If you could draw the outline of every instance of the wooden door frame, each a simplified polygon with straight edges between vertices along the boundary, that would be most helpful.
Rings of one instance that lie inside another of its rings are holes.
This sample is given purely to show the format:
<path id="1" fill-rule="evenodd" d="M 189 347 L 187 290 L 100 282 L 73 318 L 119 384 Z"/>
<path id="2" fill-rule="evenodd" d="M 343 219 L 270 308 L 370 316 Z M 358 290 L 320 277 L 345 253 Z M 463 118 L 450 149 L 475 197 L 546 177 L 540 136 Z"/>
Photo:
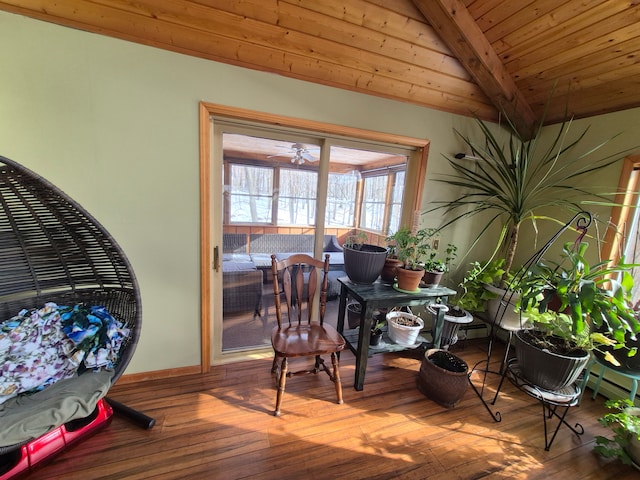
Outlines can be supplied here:
<path id="1" fill-rule="evenodd" d="M 211 270 L 213 266 L 213 255 L 211 233 L 211 155 L 212 151 L 211 136 L 211 118 L 243 120 L 270 125 L 311 131 L 326 135 L 338 136 L 385 143 L 414 148 L 419 151 L 419 161 L 408 163 L 405 187 L 404 204 L 412 205 L 410 209 L 403 209 L 402 224 L 411 224 L 420 210 L 427 166 L 427 159 L 430 142 L 424 139 L 372 131 L 291 117 L 232 107 L 205 102 L 199 102 L 200 183 L 200 223 L 201 323 L 201 373 L 210 371 L 211 357 L 212 311 L 211 306 Z"/>

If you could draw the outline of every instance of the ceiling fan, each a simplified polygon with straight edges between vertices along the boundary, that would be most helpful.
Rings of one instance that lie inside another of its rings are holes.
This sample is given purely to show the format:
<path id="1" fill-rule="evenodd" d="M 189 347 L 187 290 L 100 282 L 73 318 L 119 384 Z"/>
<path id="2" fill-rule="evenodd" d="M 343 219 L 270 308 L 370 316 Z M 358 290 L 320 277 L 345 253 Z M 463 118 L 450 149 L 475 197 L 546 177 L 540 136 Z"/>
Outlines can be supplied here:
<path id="1" fill-rule="evenodd" d="M 296 163 L 302 165 L 305 161 L 312 162 L 317 161 L 309 152 L 308 148 L 304 144 L 300 143 L 293 143 L 290 148 L 291 159 L 291 163 Z M 276 155 L 272 155 L 267 158 L 283 156 L 286 154 L 278 154 Z"/>

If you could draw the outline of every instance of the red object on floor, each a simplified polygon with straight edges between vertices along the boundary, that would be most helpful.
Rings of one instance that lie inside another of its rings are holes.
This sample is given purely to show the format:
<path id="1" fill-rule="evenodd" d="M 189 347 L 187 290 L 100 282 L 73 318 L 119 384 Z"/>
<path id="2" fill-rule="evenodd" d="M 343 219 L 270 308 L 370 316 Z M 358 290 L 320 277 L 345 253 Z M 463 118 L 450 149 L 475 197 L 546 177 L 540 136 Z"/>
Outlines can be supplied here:
<path id="1" fill-rule="evenodd" d="M 12 452 L 0 456 L 0 480 L 9 480 L 29 472 L 73 444 L 93 434 L 110 423 L 113 415 L 113 410 L 104 398 L 97 402 L 96 409 L 93 414 L 86 418 L 69 422 L 20 447 L 19 452 Z M 1 462 L 10 461 L 9 457 L 14 458 L 14 465 L 5 471 Z"/>

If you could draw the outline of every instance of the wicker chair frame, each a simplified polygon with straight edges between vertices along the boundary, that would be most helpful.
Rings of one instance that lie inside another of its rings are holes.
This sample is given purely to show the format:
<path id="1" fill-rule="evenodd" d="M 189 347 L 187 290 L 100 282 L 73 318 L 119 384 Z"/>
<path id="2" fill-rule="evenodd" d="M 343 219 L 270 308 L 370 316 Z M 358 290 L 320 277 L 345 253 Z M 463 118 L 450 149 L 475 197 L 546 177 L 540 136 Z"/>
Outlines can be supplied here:
<path id="1" fill-rule="evenodd" d="M 141 329 L 142 314 L 139 287 L 132 267 L 125 254 L 107 230 L 81 206 L 53 184 L 27 168 L 5 157 L 0 156 L 0 320 L 9 319 L 24 308 L 40 308 L 49 300 L 65 306 L 80 303 L 103 306 L 130 329 L 130 336 L 122 344 L 111 385 L 115 383 L 127 367 L 137 345 Z"/>

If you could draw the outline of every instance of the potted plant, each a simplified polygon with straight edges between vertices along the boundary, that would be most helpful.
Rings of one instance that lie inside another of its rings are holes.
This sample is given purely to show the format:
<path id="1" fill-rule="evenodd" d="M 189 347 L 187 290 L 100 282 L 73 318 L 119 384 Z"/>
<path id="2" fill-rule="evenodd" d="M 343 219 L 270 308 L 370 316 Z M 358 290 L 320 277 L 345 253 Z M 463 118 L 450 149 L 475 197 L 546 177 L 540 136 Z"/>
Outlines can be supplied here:
<path id="1" fill-rule="evenodd" d="M 361 284 L 371 284 L 380 276 L 387 254 L 387 249 L 373 244 L 366 243 L 367 237 L 365 233 L 361 231 L 347 237 L 343 245 L 344 261 L 345 271 L 350 280 L 354 283 Z"/>
<path id="2" fill-rule="evenodd" d="M 434 179 L 445 184 L 452 192 L 458 192 L 454 198 L 448 200 L 440 199 L 433 201 L 434 206 L 423 213 L 441 212 L 448 219 L 440 229 L 466 218 L 483 214 L 483 223 L 471 245 L 470 252 L 486 233 L 500 231 L 498 240 L 490 259 L 504 257 L 502 287 L 507 285 L 506 276 L 511 273 L 519 241 L 520 227 L 530 221 L 537 233 L 539 220 L 547 220 L 562 225 L 563 221 L 553 217 L 551 212 L 575 211 L 577 204 L 588 200 L 597 201 L 605 198 L 591 187 L 592 182 L 582 178 L 621 160 L 623 151 L 595 159 L 595 154 L 611 140 L 593 142 L 591 146 L 578 150 L 587 137 L 588 127 L 576 136 L 571 131 L 572 118 L 566 118 L 556 127 L 547 127 L 544 132 L 557 128 L 552 138 L 542 138 L 546 115 L 546 110 L 533 137 L 520 135 L 503 111 L 502 118 L 506 118 L 506 125 L 493 126 L 477 118 L 477 124 L 481 134 L 477 140 L 456 130 L 456 135 L 461 139 L 469 153 L 447 158 L 453 172 Z M 547 108 L 551 101 L 551 96 L 547 103 Z"/>
<path id="3" fill-rule="evenodd" d="M 437 259 L 438 252 L 432 248 L 430 242 L 425 243 L 432 249 L 428 259 L 424 262 L 423 266 L 425 270 L 422 281 L 427 288 L 433 288 L 438 286 L 443 275 L 449 271 L 451 263 L 457 256 L 457 247 L 451 243 L 448 244 L 444 254 L 444 259 Z"/>
<path id="4" fill-rule="evenodd" d="M 385 320 L 383 319 L 377 321 L 372 327 L 370 334 L 370 346 L 377 346 L 379 345 L 383 335 L 383 328 L 385 324 Z"/>
<path id="5" fill-rule="evenodd" d="M 630 284 L 634 283 L 628 271 L 632 266 L 619 262 L 612 266 L 606 260 L 590 266 L 584 256 L 589 244 L 582 241 L 577 247 L 572 243 L 566 243 L 563 248 L 564 262 L 548 265 L 542 262 L 532 265 L 518 283 L 521 294 L 519 305 L 523 319 L 533 323 L 534 328 L 516 332 L 515 341 L 518 364 L 525 379 L 546 390 L 556 391 L 574 382 L 588 361 L 590 351 L 601 349 L 606 346 L 617 350 L 626 349 L 628 355 L 635 355 L 636 351 L 625 346 L 625 335 L 635 336 L 640 330 L 640 324 L 629 301 Z M 606 350 L 603 358 L 615 365 L 618 361 Z"/>
<path id="6" fill-rule="evenodd" d="M 447 408 L 452 408 L 461 400 L 467 388 L 468 380 L 468 365 L 463 359 L 443 349 L 429 349 L 425 353 L 422 359 L 420 368 L 417 379 L 417 386 L 419 391 L 432 400 L 441 405 Z"/>
<path id="7" fill-rule="evenodd" d="M 455 304 L 455 300 L 452 300 L 452 303 L 447 303 L 445 306 L 446 308 L 444 312 L 444 322 L 441 335 L 441 348 L 447 350 L 450 346 L 455 344 L 458 340 L 458 332 L 460 325 L 471 323 L 473 320 L 473 315 L 466 310 Z M 438 315 L 438 304 L 430 304 L 426 307 L 432 316 L 433 321 L 435 321 Z"/>
<path id="8" fill-rule="evenodd" d="M 403 263 L 396 270 L 397 284 L 397 288 L 401 290 L 413 292 L 417 290 L 424 274 L 424 269 L 421 262 L 429 247 L 426 241 L 427 237 L 427 231 L 423 229 L 414 233 L 408 227 L 404 226 L 399 228 L 397 232 L 391 236 L 387 237 L 387 241 L 392 241 L 399 260 Z"/>
<path id="9" fill-rule="evenodd" d="M 403 262 L 399 260 L 396 251 L 396 246 L 392 244 L 387 247 L 387 256 L 380 276 L 383 282 L 389 283 L 391 284 L 395 282 L 396 276 L 396 272 L 397 268 L 402 266 Z"/>
<path id="10" fill-rule="evenodd" d="M 635 407 L 632 401 L 628 399 L 610 400 L 605 403 L 606 407 L 615 411 L 607 414 L 598 419 L 599 423 L 611 429 L 614 435 L 612 439 L 602 436 L 596 436 L 596 445 L 594 448 L 595 452 L 606 458 L 617 458 L 626 464 L 635 466 L 636 469 L 640 469 L 640 408 Z"/>

